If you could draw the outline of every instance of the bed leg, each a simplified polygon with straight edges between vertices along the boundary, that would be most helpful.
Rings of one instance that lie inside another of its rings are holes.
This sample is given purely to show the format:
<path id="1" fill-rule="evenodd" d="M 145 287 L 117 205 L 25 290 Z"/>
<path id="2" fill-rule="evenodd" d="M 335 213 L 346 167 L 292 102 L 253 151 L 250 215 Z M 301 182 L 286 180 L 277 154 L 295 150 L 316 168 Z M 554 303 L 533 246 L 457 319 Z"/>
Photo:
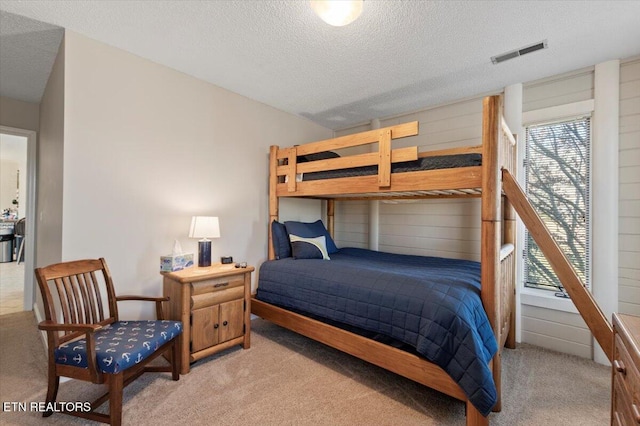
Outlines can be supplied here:
<path id="1" fill-rule="evenodd" d="M 515 322 L 515 306 L 512 306 L 512 311 L 510 316 L 509 329 L 505 343 L 505 347 L 512 349 L 516 349 L 516 332 L 515 327 L 516 329 Z"/>
<path id="2" fill-rule="evenodd" d="M 484 416 L 472 405 L 470 401 L 467 400 L 466 405 L 466 426 L 488 426 L 489 422 L 488 418 Z"/>
<path id="3" fill-rule="evenodd" d="M 497 397 L 497 401 L 492 410 L 494 412 L 501 412 L 501 350 L 500 348 L 492 360 L 493 364 L 493 376 L 496 387 Z"/>

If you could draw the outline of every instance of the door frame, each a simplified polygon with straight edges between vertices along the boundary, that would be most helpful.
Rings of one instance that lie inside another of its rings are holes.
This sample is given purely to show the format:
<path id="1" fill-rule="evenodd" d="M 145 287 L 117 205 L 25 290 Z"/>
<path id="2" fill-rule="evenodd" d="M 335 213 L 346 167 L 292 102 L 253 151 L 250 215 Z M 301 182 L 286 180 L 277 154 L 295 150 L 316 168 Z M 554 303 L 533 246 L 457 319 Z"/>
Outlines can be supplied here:
<path id="1" fill-rule="evenodd" d="M 26 198 L 27 203 L 25 213 L 26 221 L 24 242 L 25 246 L 24 256 L 25 260 L 23 310 L 28 311 L 33 310 L 35 301 L 35 284 L 33 271 L 36 263 L 35 254 L 36 214 L 36 182 L 37 160 L 37 133 L 34 131 L 0 125 L 0 133 L 23 137 L 27 137 L 27 183 Z"/>

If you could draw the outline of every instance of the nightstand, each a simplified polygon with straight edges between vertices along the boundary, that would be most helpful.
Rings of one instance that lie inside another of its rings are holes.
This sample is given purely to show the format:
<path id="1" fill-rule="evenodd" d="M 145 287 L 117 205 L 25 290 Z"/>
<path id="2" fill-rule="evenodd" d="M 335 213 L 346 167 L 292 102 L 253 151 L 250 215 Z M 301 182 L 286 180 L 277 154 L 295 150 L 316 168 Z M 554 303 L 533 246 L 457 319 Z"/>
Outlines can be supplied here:
<path id="1" fill-rule="evenodd" d="M 190 370 L 190 363 L 239 344 L 245 349 L 250 348 L 250 299 L 251 277 L 254 267 L 236 268 L 234 264 L 226 265 L 218 263 L 207 267 L 192 267 L 174 272 L 163 272 L 163 294 L 171 299 L 166 304 L 165 316 L 169 319 L 182 321 L 184 330 L 181 349 L 181 374 L 187 374 Z"/>
<path id="2" fill-rule="evenodd" d="M 613 318 L 614 342 L 614 355 L 612 365 L 612 393 L 611 424 L 620 426 L 638 424 L 640 423 L 640 374 L 639 370 L 640 364 L 640 317 L 614 313 Z"/>

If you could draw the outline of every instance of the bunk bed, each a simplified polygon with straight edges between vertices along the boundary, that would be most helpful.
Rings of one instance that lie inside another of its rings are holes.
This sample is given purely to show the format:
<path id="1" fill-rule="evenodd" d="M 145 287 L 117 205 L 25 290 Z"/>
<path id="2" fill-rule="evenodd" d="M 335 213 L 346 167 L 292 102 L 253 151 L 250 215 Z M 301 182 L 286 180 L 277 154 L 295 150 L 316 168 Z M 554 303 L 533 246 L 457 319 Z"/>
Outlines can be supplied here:
<path id="1" fill-rule="evenodd" d="M 481 197 L 481 247 L 479 303 L 495 339 L 496 349 L 485 365 L 492 376 L 497 399 L 492 405 L 493 411 L 500 411 L 501 375 L 501 351 L 503 347 L 515 348 L 515 212 L 502 191 L 502 170 L 515 171 L 515 140 L 504 121 L 500 95 L 483 99 L 482 146 L 425 152 L 419 152 L 417 147 L 392 149 L 392 140 L 417 135 L 419 123 L 413 122 L 288 148 L 270 147 L 269 205 L 270 224 L 279 220 L 279 199 L 283 197 L 300 197 L 326 200 L 328 233 L 332 236 L 334 229 L 335 200 L 421 199 L 451 197 Z M 481 411 L 462 388 L 444 369 L 414 351 L 407 351 L 372 338 L 362 332 L 299 310 L 284 308 L 280 305 L 260 300 L 260 282 L 251 302 L 252 313 L 267 320 L 382 367 L 465 402 L 467 425 L 488 425 L 486 406 Z M 342 156 L 326 155 L 329 151 L 376 144 L 378 151 Z M 273 245 L 274 234 L 269 226 L 269 262 L 277 262 Z M 433 159 L 437 166 L 427 165 Z"/>

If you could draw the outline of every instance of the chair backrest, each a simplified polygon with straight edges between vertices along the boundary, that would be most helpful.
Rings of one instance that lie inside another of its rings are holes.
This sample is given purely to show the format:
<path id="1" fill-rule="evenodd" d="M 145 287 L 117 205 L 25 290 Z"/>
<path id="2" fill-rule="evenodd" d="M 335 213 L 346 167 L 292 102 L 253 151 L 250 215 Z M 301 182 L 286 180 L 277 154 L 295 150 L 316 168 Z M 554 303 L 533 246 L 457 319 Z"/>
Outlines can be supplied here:
<path id="1" fill-rule="evenodd" d="M 24 236 L 25 234 L 25 222 L 26 218 L 20 218 L 16 223 L 14 229 L 14 235 L 20 236 Z"/>
<path id="2" fill-rule="evenodd" d="M 64 262 L 35 269 L 36 278 L 43 298 L 46 320 L 58 324 L 109 324 L 118 320 L 117 304 L 111 276 L 104 258 Z M 78 337 L 83 333 L 66 331 L 61 336 L 53 332 L 55 346 Z M 57 299 L 52 295 L 57 293 Z M 107 307 L 109 312 L 104 312 Z"/>

